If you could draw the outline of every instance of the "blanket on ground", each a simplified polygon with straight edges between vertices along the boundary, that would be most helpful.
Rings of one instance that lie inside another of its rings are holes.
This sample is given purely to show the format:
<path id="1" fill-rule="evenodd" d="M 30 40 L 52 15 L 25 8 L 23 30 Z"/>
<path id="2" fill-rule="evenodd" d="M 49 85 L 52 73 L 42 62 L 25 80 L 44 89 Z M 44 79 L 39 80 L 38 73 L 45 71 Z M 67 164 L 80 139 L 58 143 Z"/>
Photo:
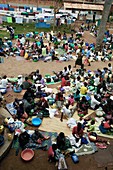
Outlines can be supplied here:
<path id="1" fill-rule="evenodd" d="M 50 136 L 50 139 L 46 140 L 44 140 L 41 144 L 40 143 L 38 148 L 37 145 L 34 143 L 35 144 L 30 147 L 34 150 L 41 149 L 39 148 L 43 147 L 47 145 L 46 149 L 50 149 L 49 148 L 52 144 L 52 140 L 57 137 L 58 134 L 55 132 L 48 132 L 40 131 L 42 135 L 46 136 Z M 16 155 L 18 155 L 19 151 L 21 148 L 19 144 L 19 138 L 17 138 L 13 140 L 12 147 L 13 148 L 16 150 Z M 28 131 L 30 130 L 26 131 L 30 134 L 31 134 L 35 131 L 33 130 Z"/>
<path id="2" fill-rule="evenodd" d="M 85 155 L 90 154 L 92 154 L 96 152 L 97 151 L 97 147 L 96 147 L 95 143 L 91 142 L 90 141 L 87 134 L 85 134 L 84 137 L 87 141 L 88 143 L 87 144 L 83 144 L 78 148 L 77 148 L 73 145 L 74 143 L 73 144 L 73 139 L 72 135 L 68 138 L 70 138 L 70 141 L 72 145 L 75 149 L 75 152 L 77 156 Z"/>
<path id="3" fill-rule="evenodd" d="M 13 115 L 17 113 L 17 111 L 14 107 L 13 102 L 6 104 L 6 108 L 9 112 L 12 116 Z"/>

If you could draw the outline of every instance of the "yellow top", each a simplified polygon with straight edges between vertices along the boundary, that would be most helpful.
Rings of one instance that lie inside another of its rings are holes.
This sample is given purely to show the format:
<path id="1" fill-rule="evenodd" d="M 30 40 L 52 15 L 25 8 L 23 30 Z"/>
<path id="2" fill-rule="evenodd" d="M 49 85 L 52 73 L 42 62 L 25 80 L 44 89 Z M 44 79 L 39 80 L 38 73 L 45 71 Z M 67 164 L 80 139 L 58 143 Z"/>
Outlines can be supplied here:
<path id="1" fill-rule="evenodd" d="M 82 86 L 80 90 L 80 92 L 83 96 L 84 95 L 87 93 L 87 88 L 84 86 Z"/>

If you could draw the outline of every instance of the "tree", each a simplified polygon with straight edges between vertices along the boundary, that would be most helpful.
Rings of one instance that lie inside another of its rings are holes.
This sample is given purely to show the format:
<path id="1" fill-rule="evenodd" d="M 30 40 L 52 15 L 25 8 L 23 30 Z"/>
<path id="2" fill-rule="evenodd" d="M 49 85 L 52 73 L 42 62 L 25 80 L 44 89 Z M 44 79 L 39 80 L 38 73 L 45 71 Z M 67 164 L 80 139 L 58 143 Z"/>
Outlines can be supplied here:
<path id="1" fill-rule="evenodd" d="M 53 28 L 53 32 L 55 30 L 56 16 L 56 14 L 59 10 L 59 8 L 60 10 L 63 5 L 63 0 L 54 0 L 53 5 L 54 6 L 50 8 L 53 8 L 54 13 L 54 17 Z"/>
<path id="2" fill-rule="evenodd" d="M 106 30 L 106 25 L 110 11 L 113 0 L 105 0 L 104 7 L 102 15 L 101 23 L 100 24 L 98 33 L 96 41 L 96 50 L 97 50 L 101 49 L 104 36 L 104 34 Z"/>

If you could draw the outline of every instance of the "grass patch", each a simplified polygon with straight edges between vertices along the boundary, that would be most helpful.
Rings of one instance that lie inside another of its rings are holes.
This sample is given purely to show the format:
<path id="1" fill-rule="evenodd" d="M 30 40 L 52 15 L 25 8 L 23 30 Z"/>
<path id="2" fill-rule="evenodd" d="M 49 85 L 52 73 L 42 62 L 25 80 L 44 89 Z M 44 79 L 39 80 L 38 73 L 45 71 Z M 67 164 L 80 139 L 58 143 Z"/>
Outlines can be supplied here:
<path id="1" fill-rule="evenodd" d="M 0 25 L 3 26 L 5 29 L 7 26 L 11 26 L 13 27 L 15 31 L 15 35 L 21 34 L 25 34 L 29 32 L 36 32 L 34 31 L 39 32 L 51 32 L 49 31 L 53 30 L 53 26 L 52 26 L 49 28 L 37 28 L 35 27 L 35 23 L 25 23 L 21 24 L 11 23 L 10 24 L 6 22 L 5 22 L 2 24 Z M 71 25 L 62 25 L 58 27 L 55 27 L 55 31 L 60 31 L 62 34 L 65 30 L 66 33 L 71 33 Z M 9 37 L 9 32 L 8 32 L 5 30 L 1 30 L 0 32 L 0 36 L 1 38 L 8 37 Z"/>

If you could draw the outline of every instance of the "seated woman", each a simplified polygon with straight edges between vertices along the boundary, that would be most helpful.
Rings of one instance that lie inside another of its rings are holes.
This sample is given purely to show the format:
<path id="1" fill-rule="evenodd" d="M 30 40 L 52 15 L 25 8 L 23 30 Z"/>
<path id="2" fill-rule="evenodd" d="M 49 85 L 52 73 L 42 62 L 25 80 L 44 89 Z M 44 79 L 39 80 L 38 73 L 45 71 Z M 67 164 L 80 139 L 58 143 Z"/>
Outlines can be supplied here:
<path id="1" fill-rule="evenodd" d="M 84 132 L 83 131 L 82 125 L 79 121 L 76 126 L 73 127 L 72 134 L 74 136 L 76 144 L 76 147 L 80 147 L 81 143 L 81 140 L 83 136 Z"/>
<path id="2" fill-rule="evenodd" d="M 42 132 L 41 134 L 38 129 L 36 130 L 35 131 L 32 135 L 31 137 L 33 141 L 34 142 L 40 144 L 41 144 L 43 140 L 47 140 L 51 137 L 49 136 L 47 136 L 47 137 L 43 135 L 42 136 Z"/>
<path id="3" fill-rule="evenodd" d="M 19 141 L 20 147 L 24 149 L 26 144 L 29 143 L 30 137 L 30 136 L 26 131 L 22 133 L 21 133 L 19 137 Z"/>
<path id="4" fill-rule="evenodd" d="M 36 90 L 36 96 L 37 98 L 46 97 L 48 96 L 49 92 L 46 92 L 46 89 L 42 88 L 41 85 L 39 85 L 35 84 Z"/>
<path id="5" fill-rule="evenodd" d="M 22 89 L 26 90 L 32 86 L 32 82 L 27 78 L 29 77 L 25 77 L 25 81 L 23 82 L 21 86 L 22 88 Z"/>
<path id="6" fill-rule="evenodd" d="M 59 149 L 64 152 L 70 151 L 71 153 L 73 149 L 72 148 L 70 141 L 65 135 L 63 132 L 60 132 L 59 135 L 58 134 L 56 141 L 57 139 L 57 143 L 58 149 Z"/>
<path id="7" fill-rule="evenodd" d="M 34 101 L 35 95 L 34 96 L 34 92 L 31 88 L 27 88 L 26 92 L 24 93 L 23 98 L 24 99 L 28 100 L 29 99 L 32 101 Z"/>
<path id="8" fill-rule="evenodd" d="M 13 87 L 13 91 L 16 93 L 20 93 L 22 90 L 22 88 L 17 84 L 16 86 L 16 83 Z"/>
<path id="9" fill-rule="evenodd" d="M 81 116 L 83 116 L 87 114 L 88 112 L 89 105 L 88 101 L 87 101 L 85 96 L 82 97 L 82 98 L 77 104 L 78 115 Z"/>
<path id="10" fill-rule="evenodd" d="M 62 76 L 61 81 L 61 87 L 67 86 L 67 81 L 65 76 Z"/>
<path id="11" fill-rule="evenodd" d="M 57 163 L 54 165 L 59 167 L 57 168 L 59 169 L 66 169 L 64 170 L 68 169 L 66 163 L 64 156 L 58 148 L 57 144 L 52 144 L 52 147 L 51 145 L 48 151 L 48 161 Z"/>
<path id="12" fill-rule="evenodd" d="M 79 101 L 80 99 L 80 92 L 77 88 L 77 91 L 72 95 L 74 95 L 74 99 L 75 101 Z"/>
<path id="13" fill-rule="evenodd" d="M 75 102 L 74 97 L 75 96 L 71 95 L 68 100 L 68 104 L 73 106 Z"/>
<path id="14" fill-rule="evenodd" d="M 40 100 L 37 104 L 38 110 L 42 112 L 44 117 L 49 117 L 49 111 L 48 107 L 49 109 L 48 101 L 43 97 L 42 96 Z"/>
<path id="15" fill-rule="evenodd" d="M 37 107 L 35 106 L 35 104 L 33 100 L 29 98 L 27 100 L 25 99 L 23 101 L 24 102 L 24 109 L 27 114 L 30 115 L 30 116 L 34 114 L 37 114 L 35 112 L 37 110 Z M 36 109 L 35 109 L 36 108 Z"/>
<path id="16" fill-rule="evenodd" d="M 17 118 L 23 122 L 25 121 L 26 118 L 27 120 L 28 116 L 24 109 L 24 105 L 22 101 L 19 101 L 18 106 L 16 106 L 17 108 L 16 107 L 17 111 Z"/>
<path id="17" fill-rule="evenodd" d="M 112 131 L 111 125 L 111 121 L 106 119 L 105 117 L 105 120 L 102 121 L 99 127 L 99 130 L 104 134 L 106 134 Z"/>

